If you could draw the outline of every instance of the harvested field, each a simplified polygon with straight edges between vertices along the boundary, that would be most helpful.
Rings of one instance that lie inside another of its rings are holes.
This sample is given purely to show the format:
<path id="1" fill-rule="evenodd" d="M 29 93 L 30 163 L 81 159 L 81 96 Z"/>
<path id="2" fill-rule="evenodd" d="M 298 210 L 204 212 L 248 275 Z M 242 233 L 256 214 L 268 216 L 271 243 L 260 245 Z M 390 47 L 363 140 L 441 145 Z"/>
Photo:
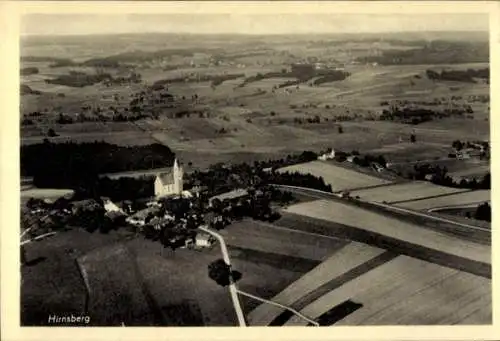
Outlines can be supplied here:
<path id="1" fill-rule="evenodd" d="M 287 212 L 319 219 L 354 227 L 371 232 L 413 244 L 422 246 L 433 250 L 437 250 L 452 255 L 467 258 L 471 260 L 487 264 L 491 264 L 491 247 L 486 245 L 482 245 L 471 242 L 452 236 L 440 233 L 433 230 L 427 229 L 415 224 L 405 222 L 347 204 L 326 200 L 315 201 L 293 205 L 285 210 Z"/>
<path id="2" fill-rule="evenodd" d="M 127 325 L 163 325 L 160 311 L 156 310 L 142 279 L 137 269 L 134 257 L 122 243 L 111 246 L 107 246 L 80 257 L 78 261 L 81 271 L 89 286 L 89 311 L 95 325 L 112 326 L 120 326 L 122 321 Z"/>
<path id="3" fill-rule="evenodd" d="M 403 207 L 416 210 L 428 210 L 434 208 L 453 206 L 465 205 L 472 204 L 480 204 L 491 200 L 491 190 L 478 190 L 474 191 L 469 191 L 450 195 L 446 196 L 405 202 L 397 205 Z"/>
<path id="4" fill-rule="evenodd" d="M 397 203 L 405 201 L 410 201 L 422 198 L 426 198 L 438 196 L 443 196 L 443 201 L 446 195 L 455 193 L 466 192 L 469 190 L 463 189 L 451 188 L 437 185 L 424 181 L 397 184 L 381 187 L 363 189 L 351 192 L 351 196 L 358 196 L 363 200 L 378 202 Z"/>
<path id="5" fill-rule="evenodd" d="M 291 284 L 277 295 L 273 297 L 273 301 L 287 305 L 291 305 L 305 295 L 333 279 L 369 260 L 385 251 L 359 243 L 351 242 L 349 244 L 336 251 L 327 259 L 305 275 Z M 256 326 L 261 326 L 268 325 L 285 310 L 275 306 L 263 304 L 260 305 L 248 315 L 248 319 L 251 325 Z"/>
<path id="6" fill-rule="evenodd" d="M 417 141 L 416 143 L 404 142 L 400 143 L 388 144 L 380 148 L 366 150 L 360 152 L 378 155 L 383 155 L 389 163 L 390 162 L 395 163 L 409 161 L 426 160 L 430 161 L 445 156 L 449 153 L 450 148 L 446 145 Z M 401 134 L 401 138 L 410 138 L 405 134 Z"/>
<path id="7" fill-rule="evenodd" d="M 31 188 L 21 192 L 21 198 L 24 199 L 34 198 L 37 199 L 48 199 L 55 200 L 66 195 L 70 195 L 74 193 L 74 191 L 70 189 L 49 189 Z"/>
<path id="8" fill-rule="evenodd" d="M 299 164 L 282 168 L 278 171 L 285 172 L 291 172 L 308 173 L 313 175 L 322 177 L 326 183 L 331 185 L 333 191 L 341 191 L 356 188 L 381 185 L 391 183 L 389 181 L 374 177 L 341 167 L 339 167 L 327 162 L 315 161 Z M 380 190 L 384 190 L 382 187 Z"/>
<path id="9" fill-rule="evenodd" d="M 321 297 L 300 311 L 304 314 L 316 318 L 348 299 L 364 305 L 335 324 L 336 325 L 445 325 L 468 324 L 492 324 L 491 285 L 491 280 L 401 255 L 395 259 L 380 266 L 358 277 Z M 306 325 L 302 320 L 292 317 L 286 325 Z"/>
<path id="10" fill-rule="evenodd" d="M 242 248 L 250 248 L 257 251 L 272 253 L 285 256 L 296 257 L 317 261 L 321 261 L 327 258 L 331 253 L 340 248 L 347 242 L 343 240 L 332 238 L 326 238 L 284 228 L 270 224 L 249 220 L 245 220 L 233 224 L 226 229 L 220 232 L 224 236 L 226 243 L 229 247 Z M 288 267 L 284 263 L 283 266 Z"/>

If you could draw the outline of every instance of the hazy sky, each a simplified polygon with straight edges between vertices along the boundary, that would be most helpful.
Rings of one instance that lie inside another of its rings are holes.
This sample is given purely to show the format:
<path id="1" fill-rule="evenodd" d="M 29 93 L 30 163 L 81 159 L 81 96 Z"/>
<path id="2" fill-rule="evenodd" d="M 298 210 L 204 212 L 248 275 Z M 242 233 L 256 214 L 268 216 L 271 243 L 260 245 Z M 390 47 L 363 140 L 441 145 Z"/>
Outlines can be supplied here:
<path id="1" fill-rule="evenodd" d="M 21 35 L 48 35 L 130 33 L 153 32 L 188 33 L 239 33 L 243 34 L 322 33 L 429 31 L 487 31 L 489 26 L 487 14 L 430 14 L 420 15 L 396 14 L 392 15 L 358 14 L 296 14 L 268 15 L 252 14 L 248 15 L 235 13 L 231 14 L 135 14 L 131 15 L 123 14 L 110 15 L 102 14 L 33 14 L 25 15 L 21 20 Z"/>

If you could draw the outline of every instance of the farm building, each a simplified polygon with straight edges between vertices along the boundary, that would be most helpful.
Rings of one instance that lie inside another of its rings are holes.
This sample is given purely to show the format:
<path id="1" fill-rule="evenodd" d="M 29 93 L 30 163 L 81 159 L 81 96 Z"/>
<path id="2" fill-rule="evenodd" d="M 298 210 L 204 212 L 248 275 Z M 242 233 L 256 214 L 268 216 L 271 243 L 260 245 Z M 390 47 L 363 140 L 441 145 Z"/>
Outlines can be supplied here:
<path id="1" fill-rule="evenodd" d="M 154 184 L 154 191 L 156 197 L 163 197 L 171 195 L 178 195 L 182 194 L 183 190 L 183 169 L 179 165 L 177 159 L 175 159 L 172 169 L 166 172 L 157 175 Z"/>
<path id="2" fill-rule="evenodd" d="M 207 233 L 198 233 L 195 238 L 195 245 L 199 247 L 208 247 L 212 246 L 215 242 L 215 238 L 209 234 Z"/>
<path id="3" fill-rule="evenodd" d="M 319 156 L 318 159 L 323 161 L 330 160 L 334 159 L 336 154 L 335 153 L 334 149 L 331 149 L 331 151 Z"/>
<path id="4" fill-rule="evenodd" d="M 209 205 L 211 206 L 216 199 L 220 200 L 221 201 L 238 199 L 244 197 L 248 194 L 247 190 L 243 189 L 237 189 L 232 191 L 228 192 L 215 196 L 211 197 L 209 200 Z"/>
<path id="5" fill-rule="evenodd" d="M 152 207 L 136 212 L 134 215 L 127 218 L 126 221 L 127 222 L 133 225 L 138 226 L 143 226 L 146 224 L 146 220 L 149 216 L 154 215 L 159 212 L 158 208 L 154 207 Z"/>
<path id="6" fill-rule="evenodd" d="M 114 203 L 108 198 L 102 198 L 104 204 L 104 208 L 109 214 L 109 212 L 124 213 L 123 210 Z"/>

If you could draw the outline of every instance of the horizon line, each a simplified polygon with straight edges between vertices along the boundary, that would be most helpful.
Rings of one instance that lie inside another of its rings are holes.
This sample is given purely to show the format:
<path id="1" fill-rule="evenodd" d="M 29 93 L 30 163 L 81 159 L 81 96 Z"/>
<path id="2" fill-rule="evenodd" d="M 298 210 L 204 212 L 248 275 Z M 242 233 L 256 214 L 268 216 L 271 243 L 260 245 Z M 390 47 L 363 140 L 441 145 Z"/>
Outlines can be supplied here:
<path id="1" fill-rule="evenodd" d="M 95 36 L 129 35 L 139 35 L 150 34 L 155 35 L 159 34 L 174 35 L 190 35 L 197 36 L 220 35 L 247 36 L 275 36 L 288 35 L 292 36 L 307 35 L 364 35 L 391 34 L 401 34 L 416 33 L 420 34 L 431 33 L 478 33 L 489 34 L 491 30 L 428 30 L 424 31 L 414 30 L 410 30 L 406 31 L 381 31 L 375 32 L 371 31 L 361 32 L 357 31 L 343 32 L 292 32 L 270 33 L 261 33 L 227 32 L 214 32 L 210 33 L 194 32 L 166 32 L 156 31 L 134 32 L 119 32 L 97 33 L 72 33 L 66 34 L 50 33 L 46 34 L 42 33 L 20 33 L 20 37 L 72 37 Z"/>

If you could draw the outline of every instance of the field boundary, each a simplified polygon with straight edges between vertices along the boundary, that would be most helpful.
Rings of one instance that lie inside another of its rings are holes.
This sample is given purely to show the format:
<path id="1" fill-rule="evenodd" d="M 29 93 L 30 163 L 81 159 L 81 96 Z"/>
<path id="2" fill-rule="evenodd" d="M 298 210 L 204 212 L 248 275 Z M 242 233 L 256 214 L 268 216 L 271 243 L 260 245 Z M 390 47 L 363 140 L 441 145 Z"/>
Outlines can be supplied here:
<path id="1" fill-rule="evenodd" d="M 491 279 L 491 263 L 486 263 L 447 253 L 443 251 L 416 244 L 352 226 L 347 225 L 318 218 L 309 217 L 293 213 L 284 212 L 282 217 L 287 217 L 294 221 L 302 222 L 305 224 L 290 226 L 287 222 L 283 220 L 276 222 L 281 226 L 292 228 L 300 229 L 321 235 L 339 237 L 362 243 L 382 249 L 389 250 L 395 253 L 422 260 L 428 262 L 459 270 L 479 276 Z"/>
<path id="2" fill-rule="evenodd" d="M 466 190 L 458 192 L 447 193 L 441 194 L 425 197 L 407 200 L 393 201 L 388 203 L 392 205 L 393 204 L 398 204 L 414 202 L 419 201 L 436 198 L 445 197 L 453 195 L 455 195 L 463 193 L 473 192 L 476 190 L 470 189 L 466 189 Z"/>
<path id="3" fill-rule="evenodd" d="M 320 298 L 325 294 L 333 290 L 374 269 L 377 267 L 389 262 L 400 255 L 393 253 L 390 251 L 386 251 L 382 253 L 345 272 L 316 288 L 310 291 L 306 292 L 293 303 L 290 305 L 295 309 L 300 311 L 306 307 L 306 306 Z M 270 325 L 284 325 L 288 320 L 283 322 L 285 315 L 282 313 L 270 322 Z M 308 276 L 307 272 L 304 276 Z"/>

